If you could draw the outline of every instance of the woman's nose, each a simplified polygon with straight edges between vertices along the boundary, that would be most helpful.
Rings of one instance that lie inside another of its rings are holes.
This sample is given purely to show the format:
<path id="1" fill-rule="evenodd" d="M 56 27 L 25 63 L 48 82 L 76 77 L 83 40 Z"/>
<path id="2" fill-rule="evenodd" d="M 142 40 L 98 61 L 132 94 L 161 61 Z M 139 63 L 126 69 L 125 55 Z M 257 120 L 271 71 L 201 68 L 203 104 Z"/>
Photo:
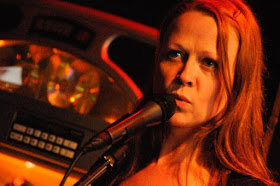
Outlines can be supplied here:
<path id="1" fill-rule="evenodd" d="M 189 59 L 184 63 L 185 64 L 181 67 L 183 68 L 179 71 L 177 76 L 178 76 L 180 83 L 184 85 L 185 86 L 195 86 L 196 84 L 196 80 L 197 68 L 195 64 L 196 64 L 193 60 Z"/>

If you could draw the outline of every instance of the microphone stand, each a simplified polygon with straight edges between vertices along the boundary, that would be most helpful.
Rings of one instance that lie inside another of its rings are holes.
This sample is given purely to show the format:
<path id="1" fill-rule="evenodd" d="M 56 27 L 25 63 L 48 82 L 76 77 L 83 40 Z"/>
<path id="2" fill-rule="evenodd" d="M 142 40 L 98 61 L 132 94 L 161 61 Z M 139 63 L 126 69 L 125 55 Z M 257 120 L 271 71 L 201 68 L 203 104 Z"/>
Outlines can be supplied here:
<path id="1" fill-rule="evenodd" d="M 64 182 L 77 161 L 84 153 L 102 148 L 123 140 L 134 134 L 139 130 L 145 128 L 149 124 L 154 123 L 160 121 L 167 121 L 175 112 L 176 108 L 176 104 L 174 96 L 164 93 L 166 94 L 162 94 L 154 95 L 151 101 L 150 101 L 140 109 L 124 118 L 125 119 L 121 119 L 99 133 L 88 141 L 81 150 L 76 156 L 74 160 L 70 165 L 65 174 L 59 186 L 63 186 Z M 82 178 L 81 183 L 82 181 L 84 185 L 84 182 L 82 180 L 86 180 L 85 183 L 91 182 L 99 178 L 111 165 L 111 169 L 115 165 L 115 161 L 118 161 L 126 156 L 127 147 L 124 146 L 124 150 L 117 150 L 116 152 L 112 152 L 112 155 L 108 155 L 104 156 L 103 163 L 95 169 L 87 174 L 87 178 Z M 76 186 L 81 185 L 79 182 Z M 93 173 L 96 176 L 92 176 Z"/>
<path id="2" fill-rule="evenodd" d="M 113 146 L 106 151 L 99 160 L 93 166 L 78 182 L 73 185 L 76 186 L 87 186 L 93 183 L 99 179 L 102 175 L 108 171 L 112 171 L 112 170 L 115 166 L 119 165 L 122 160 L 124 160 L 127 155 L 128 151 L 128 145 L 124 144 L 121 145 L 123 146 L 117 145 Z"/>

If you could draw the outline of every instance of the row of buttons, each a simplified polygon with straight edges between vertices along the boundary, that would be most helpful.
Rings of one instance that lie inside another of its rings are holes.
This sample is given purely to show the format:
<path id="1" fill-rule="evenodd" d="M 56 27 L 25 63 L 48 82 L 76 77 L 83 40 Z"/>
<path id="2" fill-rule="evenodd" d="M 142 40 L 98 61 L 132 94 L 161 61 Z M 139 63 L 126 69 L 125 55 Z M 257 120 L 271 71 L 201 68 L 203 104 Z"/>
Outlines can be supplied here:
<path id="1" fill-rule="evenodd" d="M 38 147 L 39 149 L 43 149 L 50 152 L 72 159 L 73 158 L 75 154 L 74 150 L 76 150 L 78 146 L 78 143 L 74 141 L 68 139 L 64 139 L 63 137 L 52 134 L 50 134 L 41 130 L 30 127 L 17 123 L 16 122 L 13 126 L 13 131 L 11 132 L 9 137 L 14 140 L 28 144 L 34 147 Z"/>

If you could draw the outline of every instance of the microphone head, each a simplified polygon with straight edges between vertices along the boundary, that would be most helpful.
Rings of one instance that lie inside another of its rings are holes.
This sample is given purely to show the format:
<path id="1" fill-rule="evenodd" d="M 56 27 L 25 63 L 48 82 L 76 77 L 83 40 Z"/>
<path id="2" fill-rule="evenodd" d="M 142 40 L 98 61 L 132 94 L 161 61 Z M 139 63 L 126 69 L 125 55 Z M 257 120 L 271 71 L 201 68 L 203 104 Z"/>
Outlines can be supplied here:
<path id="1" fill-rule="evenodd" d="M 152 101 L 156 102 L 161 108 L 162 112 L 162 121 L 166 121 L 170 119 L 173 115 L 175 113 L 176 107 L 175 97 L 169 94 L 165 93 L 163 94 L 154 94 L 152 98 Z"/>

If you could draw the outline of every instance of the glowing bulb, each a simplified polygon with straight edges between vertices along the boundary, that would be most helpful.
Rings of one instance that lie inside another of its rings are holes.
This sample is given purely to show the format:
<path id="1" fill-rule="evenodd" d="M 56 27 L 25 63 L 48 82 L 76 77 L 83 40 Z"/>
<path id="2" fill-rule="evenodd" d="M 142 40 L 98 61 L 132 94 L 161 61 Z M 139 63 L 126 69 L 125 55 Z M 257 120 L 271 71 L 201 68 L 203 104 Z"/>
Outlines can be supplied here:
<path id="1" fill-rule="evenodd" d="M 4 46 L 5 42 L 4 40 L 0 40 L 0 47 Z"/>
<path id="2" fill-rule="evenodd" d="M 27 161 L 26 160 L 25 165 L 27 168 L 31 168 L 35 167 L 35 164 L 29 161 Z"/>
<path id="3" fill-rule="evenodd" d="M 75 98 L 73 95 L 71 98 L 70 96 L 70 102 L 73 103 L 74 103 L 76 99 Z"/>

